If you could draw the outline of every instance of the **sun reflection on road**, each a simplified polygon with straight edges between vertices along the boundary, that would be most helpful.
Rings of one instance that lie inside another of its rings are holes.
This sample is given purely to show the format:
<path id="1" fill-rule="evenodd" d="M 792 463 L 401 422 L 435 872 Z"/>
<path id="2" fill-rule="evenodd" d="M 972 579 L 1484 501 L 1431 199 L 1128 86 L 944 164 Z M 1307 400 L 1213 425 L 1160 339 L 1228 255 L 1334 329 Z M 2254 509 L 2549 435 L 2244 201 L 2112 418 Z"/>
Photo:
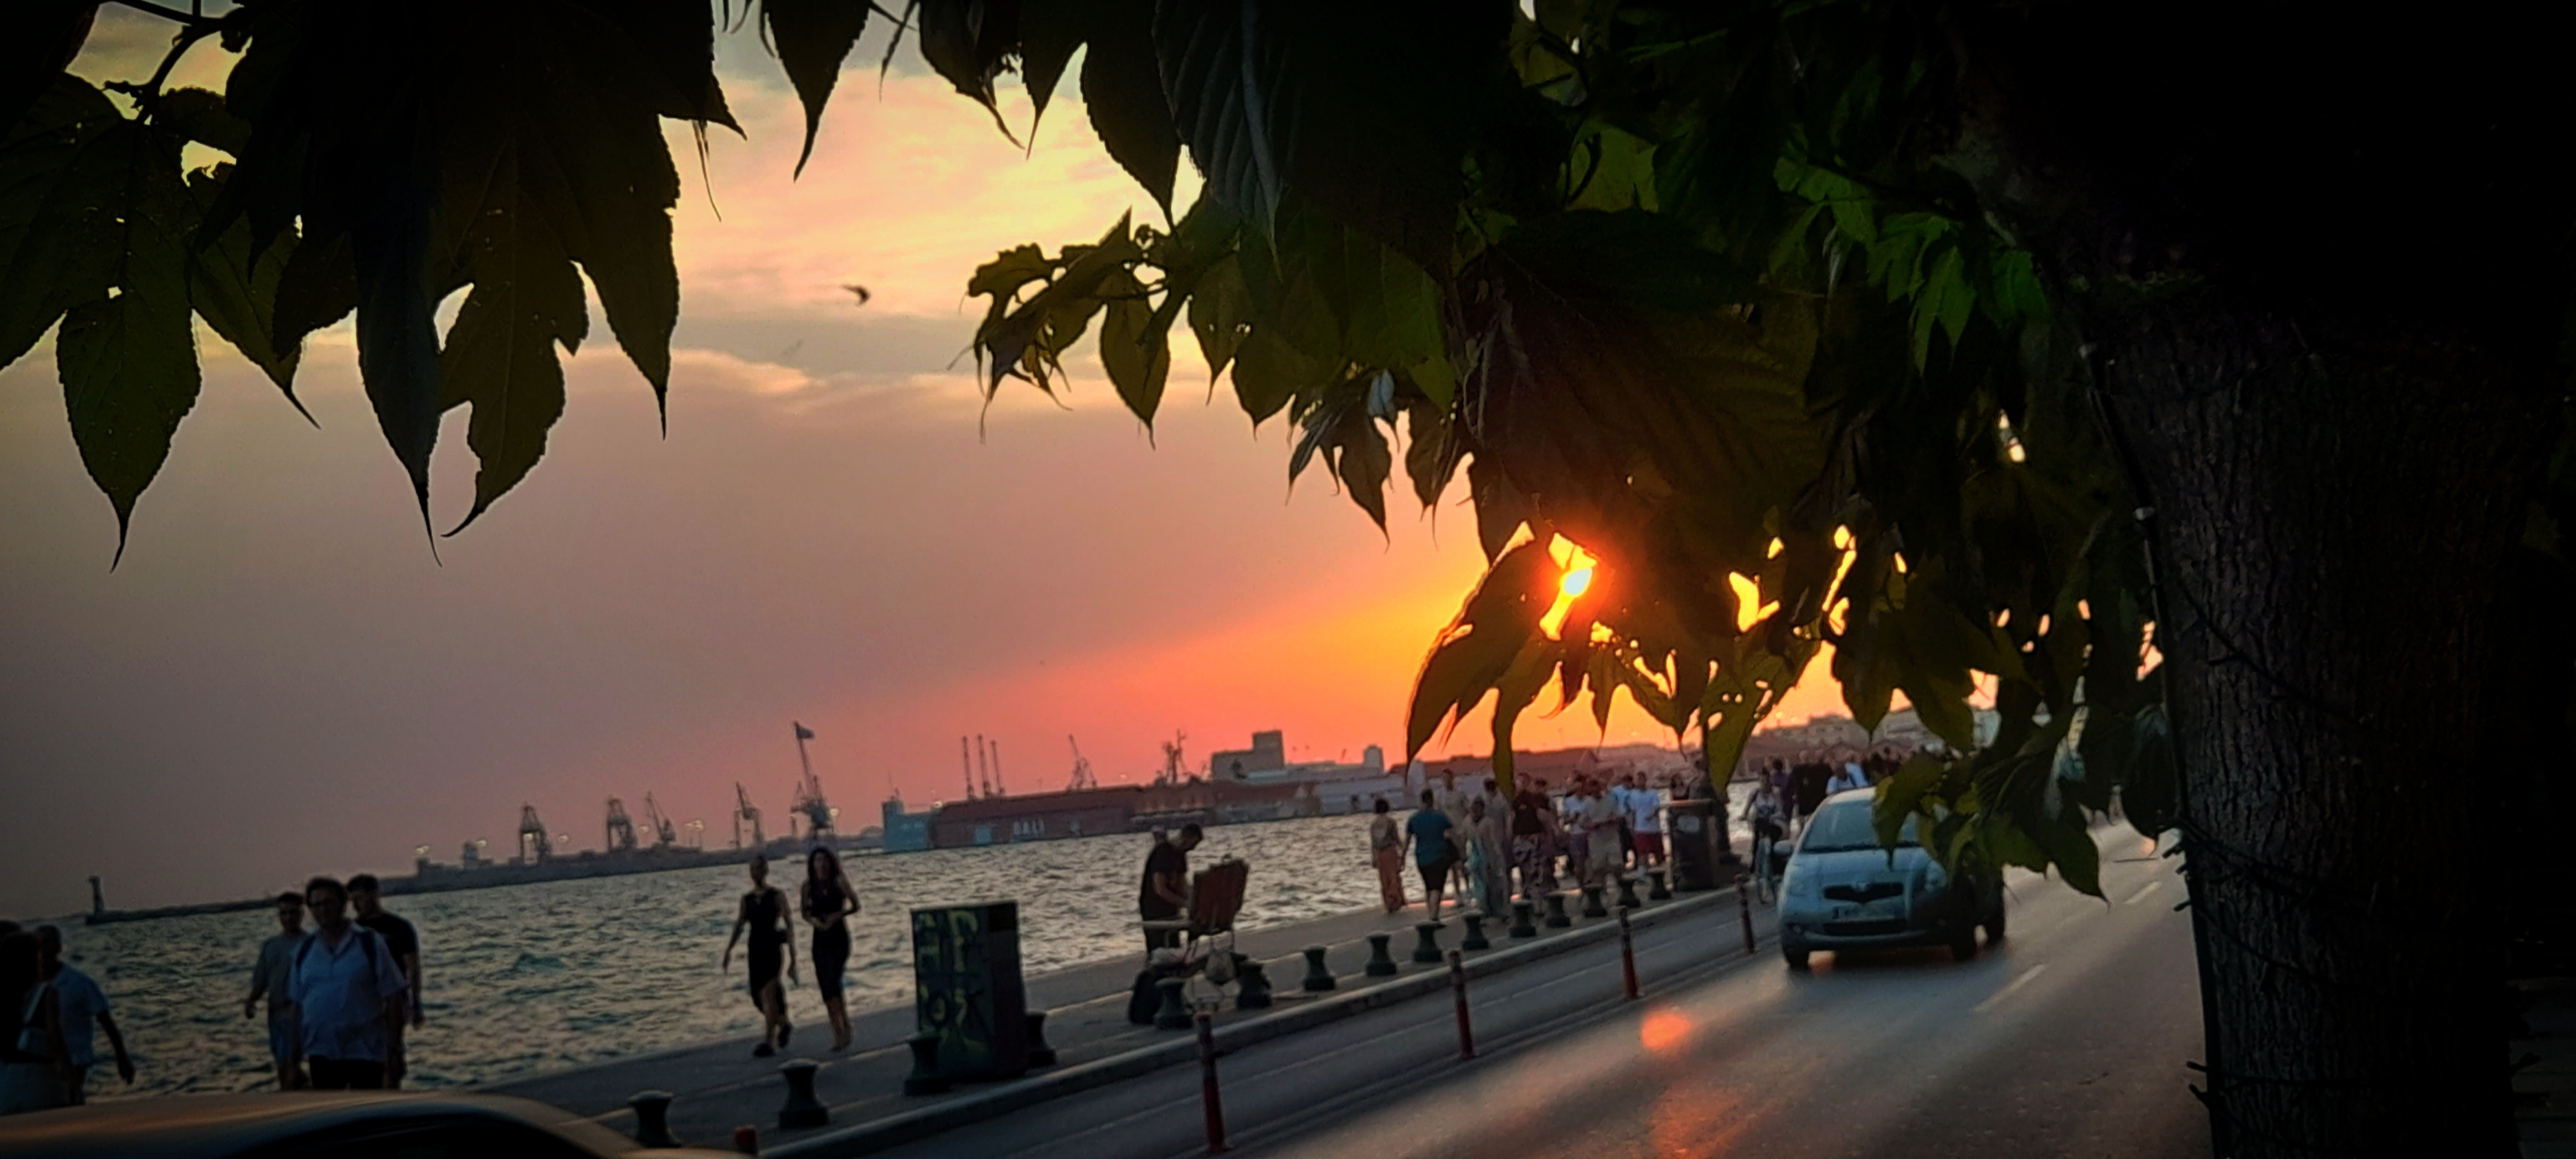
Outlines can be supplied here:
<path id="1" fill-rule="evenodd" d="M 1672 1053 L 1681 1047 L 1692 1030 L 1692 1025 L 1688 1017 L 1669 1007 L 1651 1011 L 1642 1021 L 1640 1027 L 1640 1042 L 1649 1053 L 1660 1055 Z"/>

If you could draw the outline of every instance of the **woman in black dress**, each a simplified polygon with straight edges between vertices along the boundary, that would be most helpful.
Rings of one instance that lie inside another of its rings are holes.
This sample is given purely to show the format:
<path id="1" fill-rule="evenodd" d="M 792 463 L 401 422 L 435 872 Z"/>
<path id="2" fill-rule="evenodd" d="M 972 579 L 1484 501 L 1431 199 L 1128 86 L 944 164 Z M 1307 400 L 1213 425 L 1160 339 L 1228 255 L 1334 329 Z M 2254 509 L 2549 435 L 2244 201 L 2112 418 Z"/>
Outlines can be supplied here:
<path id="1" fill-rule="evenodd" d="M 765 855 L 756 855 L 748 866 L 753 889 L 743 895 L 723 959 L 724 967 L 729 969 L 731 953 L 748 926 L 752 934 L 747 946 L 748 992 L 765 1019 L 764 1037 L 752 1054 L 765 1058 L 787 1045 L 792 1028 L 786 1016 L 780 974 L 783 963 L 788 980 L 795 980 L 791 921 L 783 892 L 767 884 L 768 865 Z"/>
<path id="2" fill-rule="evenodd" d="M 809 852 L 807 877 L 800 890 L 800 910 L 812 931 L 811 942 L 812 963 L 832 1031 L 832 1051 L 843 1051 L 849 1046 L 852 1033 L 843 995 L 844 970 L 851 951 L 851 938 L 844 919 L 860 910 L 856 892 L 834 852 L 820 845 Z"/>

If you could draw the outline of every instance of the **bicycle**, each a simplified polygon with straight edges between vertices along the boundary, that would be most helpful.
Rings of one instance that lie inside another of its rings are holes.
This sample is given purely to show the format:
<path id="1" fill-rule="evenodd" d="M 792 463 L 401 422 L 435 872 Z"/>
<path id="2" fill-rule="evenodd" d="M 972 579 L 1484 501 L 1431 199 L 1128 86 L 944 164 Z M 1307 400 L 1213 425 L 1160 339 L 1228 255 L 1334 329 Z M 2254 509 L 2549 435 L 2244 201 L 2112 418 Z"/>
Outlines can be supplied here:
<path id="1" fill-rule="evenodd" d="M 1753 843 L 1754 872 L 1752 876 L 1755 900 L 1767 907 L 1778 903 L 1778 885 L 1774 872 L 1773 851 L 1778 841 L 1768 833 L 1756 833 Z"/>

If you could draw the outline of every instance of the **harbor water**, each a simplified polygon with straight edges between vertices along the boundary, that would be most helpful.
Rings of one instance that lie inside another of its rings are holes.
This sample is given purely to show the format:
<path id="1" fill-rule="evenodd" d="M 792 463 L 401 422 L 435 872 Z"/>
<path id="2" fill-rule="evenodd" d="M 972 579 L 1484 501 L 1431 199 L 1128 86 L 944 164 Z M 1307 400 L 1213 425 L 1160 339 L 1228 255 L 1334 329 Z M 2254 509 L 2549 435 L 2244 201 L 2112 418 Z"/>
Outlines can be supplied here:
<path id="1" fill-rule="evenodd" d="M 392 898 L 388 907 L 417 924 L 423 941 L 427 1026 L 410 1038 L 411 1086 L 466 1087 L 758 1032 L 759 1018 L 745 991 L 742 953 L 726 971 L 718 965 L 747 876 L 740 866 L 686 870 Z M 846 973 L 852 1010 L 912 1001 L 908 914 L 916 906 L 1011 898 L 1021 906 L 1023 970 L 1031 974 L 1138 953 L 1134 900 L 1150 838 L 1140 834 L 980 848 L 848 857 L 845 863 L 862 899 Z M 242 1018 L 243 1000 L 260 943 L 277 930 L 272 912 L 250 911 L 65 929 L 68 959 L 97 978 L 110 997 L 141 1073 L 125 1088 L 104 1065 L 90 1079 L 92 1098 L 254 1090 L 274 1085 L 262 1020 Z M 1241 928 L 1260 929 L 1374 906 L 1378 887 L 1367 856 L 1367 817 L 1344 816 L 1212 827 L 1191 859 L 1196 868 L 1236 856 L 1252 867 Z M 786 999 L 800 1037 L 826 1033 L 799 922 L 797 979 Z M 772 882 L 793 894 L 802 865 L 774 864 Z"/>

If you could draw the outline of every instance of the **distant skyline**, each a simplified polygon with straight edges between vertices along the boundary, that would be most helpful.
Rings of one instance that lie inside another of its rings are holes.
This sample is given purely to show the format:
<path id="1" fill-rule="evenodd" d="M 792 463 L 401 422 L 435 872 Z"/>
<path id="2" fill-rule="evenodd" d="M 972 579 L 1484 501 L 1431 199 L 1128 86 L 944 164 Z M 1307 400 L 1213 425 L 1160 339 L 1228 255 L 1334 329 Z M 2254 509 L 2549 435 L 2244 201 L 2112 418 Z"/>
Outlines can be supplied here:
<path id="1" fill-rule="evenodd" d="M 790 720 L 815 729 L 814 768 L 854 832 L 891 786 L 916 804 L 958 795 L 957 736 L 996 738 L 1015 791 L 1062 786 L 1074 735 L 1106 784 L 1147 777 L 1176 729 L 1197 757 L 1276 727 L 1305 760 L 1403 747 L 1403 711 L 1418 662 L 1484 567 L 1460 493 L 1419 519 L 1399 493 L 1385 537 L 1319 472 L 1288 490 L 1286 423 L 1253 429 L 1186 340 L 1176 343 L 1172 391 L 1152 438 L 1121 409 L 1085 343 L 1061 406 L 1016 382 L 986 411 L 964 352 L 976 313 L 962 289 L 973 267 L 1009 245 L 1094 240 L 1121 212 L 1160 215 L 1099 147 L 1068 85 L 1025 151 L 1000 137 L 986 113 L 904 58 L 879 85 L 880 26 L 854 56 L 803 179 L 790 182 L 801 120 L 777 70 L 749 33 L 720 36 L 720 76 L 750 139 L 711 132 L 707 189 L 686 126 L 669 128 L 685 189 L 675 219 L 683 298 L 664 438 L 647 388 L 600 327 L 568 369 L 571 399 L 542 465 L 468 532 L 430 547 L 356 382 L 347 325 L 315 336 L 298 381 L 318 432 L 227 347 L 201 332 L 207 383 L 112 572 L 116 523 L 71 446 L 48 340 L 0 380 L 0 758 L 13 834 L 0 848 L 0 915 L 82 910 L 93 873 L 118 907 L 246 897 L 325 871 L 407 871 L 416 845 L 445 861 L 475 837 L 507 847 L 524 801 L 578 846 L 597 844 L 605 797 L 639 812 L 645 794 L 722 842 L 737 780 L 780 819 L 798 772 Z M 169 27 L 110 5 L 75 70 L 98 80 L 146 76 Z M 440 442 L 433 506 L 444 529 L 471 503 L 461 410 Z M 1593 720 L 1584 705 L 1520 723 L 1523 748 L 1593 743 Z M 1791 719 L 1841 707 L 1821 659 L 1782 713 Z M 191 53 L 174 83 L 217 85 L 230 59 L 208 41 Z M 1623 703 L 1605 742 L 1672 739 Z M 1481 712 L 1449 744 L 1464 753 L 1492 747 Z M 1005 112 L 1024 130 L 1028 104 L 1012 89 Z"/>

